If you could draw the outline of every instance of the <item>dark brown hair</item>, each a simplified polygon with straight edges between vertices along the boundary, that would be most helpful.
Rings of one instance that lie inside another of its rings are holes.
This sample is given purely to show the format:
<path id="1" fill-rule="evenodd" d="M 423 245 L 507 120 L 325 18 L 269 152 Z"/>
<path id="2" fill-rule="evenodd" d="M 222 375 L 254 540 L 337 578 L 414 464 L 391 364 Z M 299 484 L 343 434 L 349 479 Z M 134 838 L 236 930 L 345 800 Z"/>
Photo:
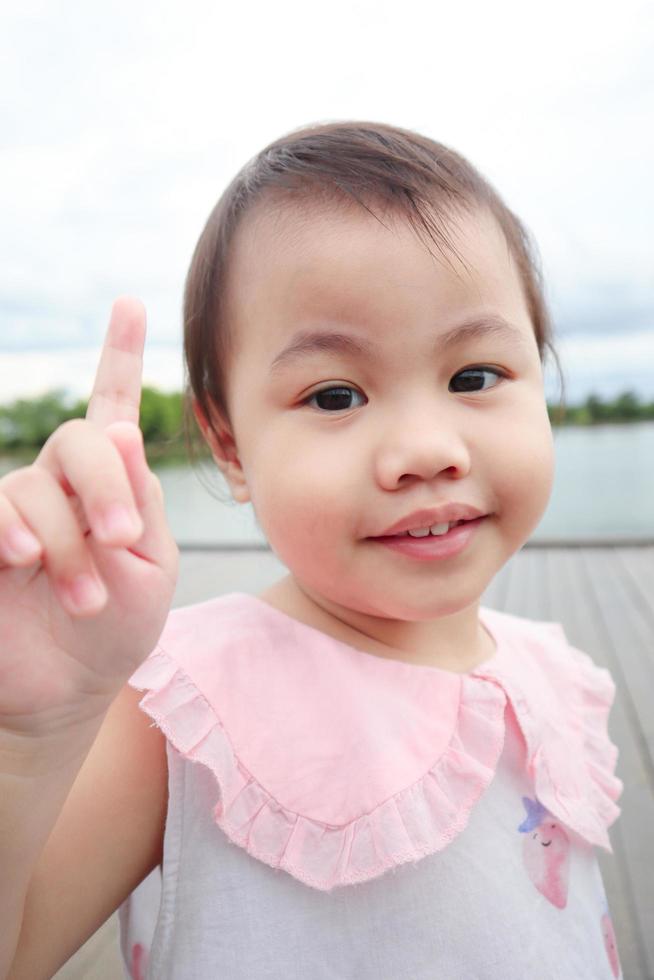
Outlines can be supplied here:
<path id="1" fill-rule="evenodd" d="M 521 279 L 542 363 L 548 350 L 556 361 L 563 393 L 564 381 L 553 338 L 536 249 L 525 227 L 480 173 L 466 159 L 447 147 L 420 134 L 383 124 L 363 122 L 340 122 L 303 128 L 272 142 L 242 168 L 223 193 L 209 217 L 195 249 L 186 281 L 184 300 L 184 346 L 187 375 L 187 422 L 190 418 L 192 398 L 209 421 L 215 408 L 228 420 L 223 371 L 227 362 L 229 336 L 225 302 L 231 243 L 242 218 L 265 196 L 281 195 L 292 203 L 319 201 L 333 207 L 354 201 L 378 217 L 373 208 L 380 205 L 406 219 L 427 244 L 432 243 L 442 253 L 456 251 L 448 236 L 448 220 L 457 209 L 472 210 L 481 206 L 490 210 L 502 230 Z"/>

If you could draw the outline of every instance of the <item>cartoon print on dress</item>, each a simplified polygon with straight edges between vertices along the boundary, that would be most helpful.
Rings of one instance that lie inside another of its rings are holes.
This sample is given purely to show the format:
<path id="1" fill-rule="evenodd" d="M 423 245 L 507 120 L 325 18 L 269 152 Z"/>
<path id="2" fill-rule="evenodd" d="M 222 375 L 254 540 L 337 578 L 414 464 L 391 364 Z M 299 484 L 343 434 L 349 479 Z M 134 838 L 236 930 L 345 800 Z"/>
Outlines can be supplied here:
<path id="1" fill-rule="evenodd" d="M 619 978 L 621 974 L 616 938 L 608 906 L 605 901 L 603 913 L 601 917 L 601 928 L 607 955 L 614 978 Z"/>
<path id="2" fill-rule="evenodd" d="M 527 812 L 527 816 L 517 829 L 526 835 L 523 844 L 523 862 L 530 879 L 541 894 L 556 907 L 560 909 L 565 908 L 567 901 L 569 876 L 570 842 L 567 834 L 560 824 L 538 800 L 525 797 L 521 798 Z"/>
<path id="3" fill-rule="evenodd" d="M 135 943 L 132 948 L 130 972 L 132 980 L 145 980 L 147 968 L 148 952 L 146 948 L 141 943 Z"/>

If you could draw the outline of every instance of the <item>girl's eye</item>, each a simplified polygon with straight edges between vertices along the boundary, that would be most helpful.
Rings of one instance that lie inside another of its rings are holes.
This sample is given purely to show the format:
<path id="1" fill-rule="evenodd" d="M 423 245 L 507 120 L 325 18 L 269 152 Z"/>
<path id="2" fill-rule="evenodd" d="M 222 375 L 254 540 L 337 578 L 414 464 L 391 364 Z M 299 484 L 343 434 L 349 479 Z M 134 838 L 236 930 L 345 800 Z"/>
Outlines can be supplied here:
<path id="1" fill-rule="evenodd" d="M 348 386 L 341 385 L 323 389 L 315 392 L 307 399 L 306 403 L 323 411 L 333 412 L 346 410 L 365 404 L 366 400 L 362 393 Z"/>
<path id="2" fill-rule="evenodd" d="M 463 385 L 458 392 L 476 392 L 485 390 L 489 387 L 496 387 L 498 382 L 491 385 L 485 385 L 483 375 L 494 375 L 498 380 L 507 376 L 502 372 L 493 368 L 479 366 L 469 369 L 463 371 L 454 376 L 453 382 L 458 378 L 463 379 Z M 477 386 L 480 380 L 482 386 Z"/>

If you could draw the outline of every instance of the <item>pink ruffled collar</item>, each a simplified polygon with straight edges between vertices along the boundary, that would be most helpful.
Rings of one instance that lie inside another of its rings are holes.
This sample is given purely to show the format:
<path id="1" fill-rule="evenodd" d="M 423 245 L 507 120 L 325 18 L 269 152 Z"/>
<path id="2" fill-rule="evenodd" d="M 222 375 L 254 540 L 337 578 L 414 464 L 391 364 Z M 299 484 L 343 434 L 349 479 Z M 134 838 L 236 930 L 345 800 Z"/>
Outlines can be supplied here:
<path id="1" fill-rule="evenodd" d="M 527 765 L 539 802 L 590 843 L 611 850 L 607 829 L 620 813 L 616 803 L 623 785 L 613 773 L 618 754 L 607 733 L 607 720 L 615 689 L 609 673 L 567 642 L 560 624 L 533 621 L 481 607 L 479 620 L 495 640 L 496 654 L 466 674 L 381 658 L 348 646 L 294 620 L 251 595 L 233 594 L 171 612 L 157 648 L 129 680 L 132 687 L 145 692 L 140 704 L 182 756 L 209 767 L 221 790 L 214 817 L 229 838 L 259 859 L 320 890 L 372 879 L 389 869 L 441 850 L 465 828 L 472 808 L 492 780 L 504 742 L 504 707 L 510 699 L 527 744 Z"/>

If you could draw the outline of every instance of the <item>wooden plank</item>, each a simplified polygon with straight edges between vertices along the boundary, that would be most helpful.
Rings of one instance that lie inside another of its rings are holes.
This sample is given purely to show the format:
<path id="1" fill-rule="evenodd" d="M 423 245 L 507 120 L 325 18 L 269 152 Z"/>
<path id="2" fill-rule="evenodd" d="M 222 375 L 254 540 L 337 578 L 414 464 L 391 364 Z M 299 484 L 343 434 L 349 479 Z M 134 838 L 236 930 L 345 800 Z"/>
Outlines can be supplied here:
<path id="1" fill-rule="evenodd" d="M 643 605 L 635 600 L 627 584 L 621 564 L 611 552 L 584 552 L 584 565 L 596 602 L 597 613 L 603 623 L 612 647 L 617 653 L 615 668 L 623 673 L 625 694 L 629 695 L 625 702 L 626 709 L 635 713 L 638 717 L 637 725 L 647 746 L 647 754 L 644 758 L 652 788 L 654 789 L 654 672 L 652 664 L 652 649 L 654 645 L 654 633 L 643 610 Z"/>
<path id="2" fill-rule="evenodd" d="M 597 853 L 617 937 L 624 976 L 636 980 L 649 980 L 650 976 L 636 901 L 632 884 L 625 841 L 632 833 L 641 834 L 643 820 L 654 813 L 654 800 L 648 798 L 645 812 L 641 814 L 638 807 L 638 793 L 634 794 L 634 782 L 641 770 L 638 761 L 638 746 L 631 726 L 624 709 L 620 675 L 616 673 L 611 654 L 593 617 L 587 615 L 588 607 L 587 584 L 578 552 L 567 549 L 549 552 L 550 589 L 554 614 L 550 618 L 561 623 L 571 644 L 589 654 L 597 665 L 609 669 L 616 683 L 616 698 L 609 720 L 609 735 L 620 751 L 616 773 L 625 782 L 625 789 L 619 803 L 623 813 L 609 830 L 614 853 L 612 857 L 599 848 Z"/>
<path id="3" fill-rule="evenodd" d="M 253 552 L 235 549 L 219 553 L 204 551 L 188 551 L 180 554 L 180 572 L 173 600 L 174 607 L 200 602 L 230 592 L 243 592 L 256 595 L 286 573 L 285 568 L 271 551 Z"/>
<path id="4" fill-rule="evenodd" d="M 619 690 L 613 714 L 625 716 L 620 720 L 621 734 L 615 740 L 622 752 L 618 772 L 626 785 L 621 803 L 620 834 L 633 897 L 633 917 L 638 929 L 649 977 L 654 976 L 654 893 L 652 885 L 652 870 L 654 866 L 654 782 L 652 771 L 651 736 L 649 736 L 654 672 L 643 656 L 643 649 L 654 642 L 654 637 L 640 618 L 621 580 L 621 567 L 608 548 L 606 552 L 582 552 L 580 557 L 587 586 L 587 599 L 583 623 L 588 630 L 594 629 L 598 648 L 604 647 L 607 664 Z"/>
<path id="5" fill-rule="evenodd" d="M 504 595 L 502 610 L 520 615 L 519 610 L 524 607 L 525 595 L 525 582 L 526 566 L 529 559 L 529 553 L 523 549 L 510 558 L 507 568 L 509 574 Z"/>
<path id="6" fill-rule="evenodd" d="M 541 621 L 550 619 L 551 604 L 547 571 L 548 551 L 539 549 L 525 547 L 511 560 L 515 562 L 514 579 L 511 592 L 507 597 L 507 611 L 531 619 Z"/>
<path id="7" fill-rule="evenodd" d="M 521 604 L 521 615 L 534 620 L 549 620 L 551 603 L 549 593 L 549 585 L 547 573 L 548 551 L 537 549 L 523 549 L 526 561 L 523 571 L 523 586 L 524 592 Z"/>
<path id="8" fill-rule="evenodd" d="M 627 548 L 617 549 L 617 557 L 623 569 L 625 584 L 631 592 L 635 602 L 639 605 L 642 614 L 646 619 L 654 635 L 654 548 L 645 549 Z M 651 650 L 651 659 L 654 664 L 654 646 Z"/>
<path id="9" fill-rule="evenodd" d="M 499 571 L 491 581 L 482 595 L 480 602 L 481 605 L 494 609 L 504 609 L 509 586 L 509 582 L 513 569 L 512 561 L 508 561 Z"/>

